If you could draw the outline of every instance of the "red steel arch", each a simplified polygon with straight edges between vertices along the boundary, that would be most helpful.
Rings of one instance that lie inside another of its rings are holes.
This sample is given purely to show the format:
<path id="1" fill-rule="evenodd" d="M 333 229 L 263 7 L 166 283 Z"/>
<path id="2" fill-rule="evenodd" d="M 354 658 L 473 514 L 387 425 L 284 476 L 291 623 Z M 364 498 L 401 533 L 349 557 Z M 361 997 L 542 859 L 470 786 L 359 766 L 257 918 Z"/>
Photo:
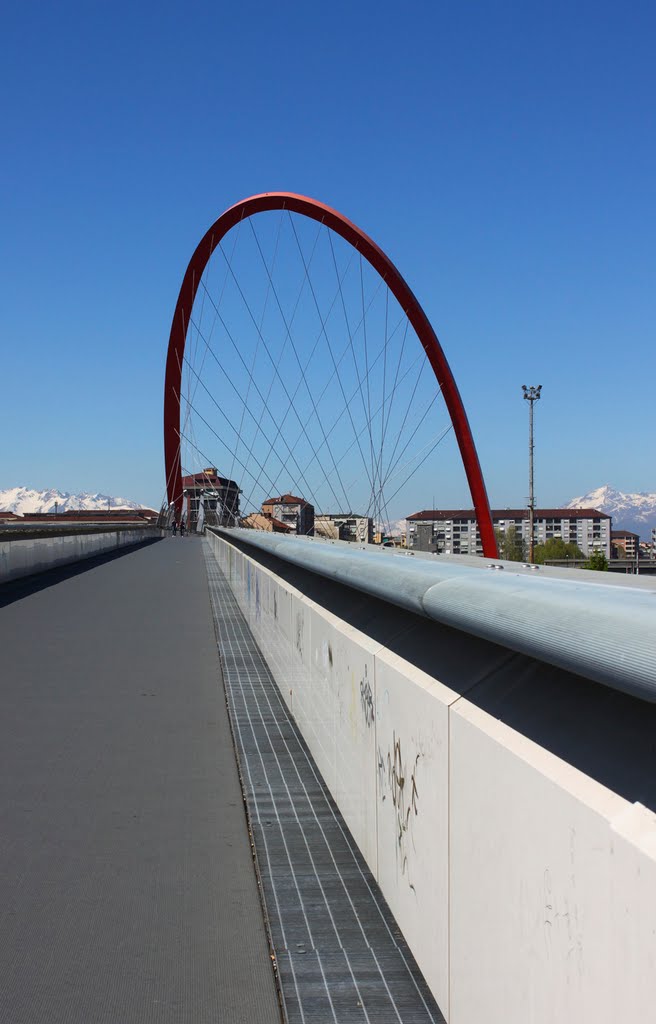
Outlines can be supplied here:
<path id="1" fill-rule="evenodd" d="M 168 498 L 180 514 L 183 496 L 180 450 L 180 398 L 183 358 L 188 324 L 194 300 L 204 270 L 214 250 L 230 229 L 243 219 L 264 211 L 289 210 L 324 224 L 342 237 L 356 249 L 380 275 L 396 298 L 418 336 L 441 389 L 451 418 L 471 493 L 485 557 L 497 558 L 498 553 L 486 489 L 467 416 L 454 378 L 440 343 L 421 305 L 393 263 L 374 241 L 342 214 L 319 201 L 297 194 L 285 192 L 270 192 L 249 197 L 232 206 L 221 215 L 202 238 L 187 267 L 173 317 L 166 364 L 164 406 L 164 446 Z"/>

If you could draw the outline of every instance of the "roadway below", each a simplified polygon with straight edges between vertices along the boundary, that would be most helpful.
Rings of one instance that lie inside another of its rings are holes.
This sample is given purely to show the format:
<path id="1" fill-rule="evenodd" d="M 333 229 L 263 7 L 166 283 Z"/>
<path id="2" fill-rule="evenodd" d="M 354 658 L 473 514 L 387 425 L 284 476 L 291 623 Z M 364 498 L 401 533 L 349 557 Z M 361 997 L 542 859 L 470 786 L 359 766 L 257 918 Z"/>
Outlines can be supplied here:
<path id="1" fill-rule="evenodd" d="M 0 719 L 0 1020 L 13 1024 L 156 1024 L 276 1023 L 280 1012 L 227 713 L 201 544 L 195 539 L 170 539 L 0 588 L 0 632 L 2 712 Z"/>

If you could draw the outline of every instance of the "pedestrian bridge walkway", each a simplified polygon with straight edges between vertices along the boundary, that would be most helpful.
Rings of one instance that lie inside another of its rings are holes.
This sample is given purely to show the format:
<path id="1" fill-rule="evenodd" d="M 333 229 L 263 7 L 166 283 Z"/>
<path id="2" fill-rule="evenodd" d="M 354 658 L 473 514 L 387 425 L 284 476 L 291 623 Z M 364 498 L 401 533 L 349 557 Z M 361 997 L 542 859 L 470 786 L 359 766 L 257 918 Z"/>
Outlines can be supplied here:
<path id="1" fill-rule="evenodd" d="M 13 1024 L 185 1022 L 372 1021 L 426 1022 L 443 1020 L 377 887 L 279 697 L 269 671 L 211 553 L 198 538 L 170 539 L 5 585 L 0 592 L 0 650 L 2 656 L 0 898 L 0 1020 Z M 226 693 L 239 760 L 237 766 Z"/>
<path id="2" fill-rule="evenodd" d="M 478 1024 L 482 1020 L 542 1024 L 650 1020 L 656 995 L 654 910 L 656 891 L 656 661 L 653 637 L 655 587 L 648 581 L 468 560 L 422 559 L 248 531 L 213 529 L 203 538 L 166 537 L 0 586 L 0 1021 L 10 1024 L 270 1022 L 404 1024 Z"/>

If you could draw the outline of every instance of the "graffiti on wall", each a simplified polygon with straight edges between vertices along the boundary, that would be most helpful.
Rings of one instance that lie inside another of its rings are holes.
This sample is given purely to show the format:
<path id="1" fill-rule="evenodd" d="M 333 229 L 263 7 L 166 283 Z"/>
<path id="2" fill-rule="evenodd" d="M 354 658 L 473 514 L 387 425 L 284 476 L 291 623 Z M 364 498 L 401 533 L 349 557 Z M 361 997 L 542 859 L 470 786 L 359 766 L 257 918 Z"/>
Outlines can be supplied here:
<path id="1" fill-rule="evenodd" d="M 409 887 L 416 892 L 410 877 L 409 856 L 415 848 L 414 844 L 413 825 L 419 809 L 418 770 L 421 756 L 418 752 L 410 764 L 403 756 L 401 741 L 393 732 L 392 743 L 385 754 L 379 746 L 377 760 L 379 791 L 382 802 L 391 801 L 395 820 L 395 834 L 397 865 L 402 875 L 407 878 Z"/>
<path id="2" fill-rule="evenodd" d="M 374 722 L 375 714 L 372 689 L 368 677 L 367 665 L 365 664 L 363 676 L 360 681 L 360 702 L 367 728 L 371 728 Z"/>
<path id="3" fill-rule="evenodd" d="M 295 620 L 295 646 L 297 651 L 302 661 L 303 658 L 303 633 L 304 621 L 302 612 L 297 612 Z"/>

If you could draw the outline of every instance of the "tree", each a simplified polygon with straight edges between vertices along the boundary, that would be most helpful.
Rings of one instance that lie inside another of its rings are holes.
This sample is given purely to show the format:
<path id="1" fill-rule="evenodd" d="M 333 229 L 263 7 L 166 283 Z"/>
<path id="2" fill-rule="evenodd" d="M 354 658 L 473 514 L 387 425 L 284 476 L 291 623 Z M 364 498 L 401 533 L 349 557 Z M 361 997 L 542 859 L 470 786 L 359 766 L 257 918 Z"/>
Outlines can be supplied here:
<path id="1" fill-rule="evenodd" d="M 499 558 L 511 561 L 525 561 L 524 543 L 522 537 L 517 531 L 514 525 L 510 525 L 505 531 L 499 529 L 495 529 Z"/>
<path id="2" fill-rule="evenodd" d="M 592 552 L 583 568 L 590 570 L 604 571 L 608 571 L 609 567 L 608 561 L 604 552 L 599 549 L 597 549 Z"/>
<path id="3" fill-rule="evenodd" d="M 546 561 L 583 560 L 585 556 L 583 554 L 576 544 L 564 542 L 561 538 L 550 538 L 543 544 L 536 545 L 534 551 L 534 562 L 537 564 L 545 564 Z"/>

